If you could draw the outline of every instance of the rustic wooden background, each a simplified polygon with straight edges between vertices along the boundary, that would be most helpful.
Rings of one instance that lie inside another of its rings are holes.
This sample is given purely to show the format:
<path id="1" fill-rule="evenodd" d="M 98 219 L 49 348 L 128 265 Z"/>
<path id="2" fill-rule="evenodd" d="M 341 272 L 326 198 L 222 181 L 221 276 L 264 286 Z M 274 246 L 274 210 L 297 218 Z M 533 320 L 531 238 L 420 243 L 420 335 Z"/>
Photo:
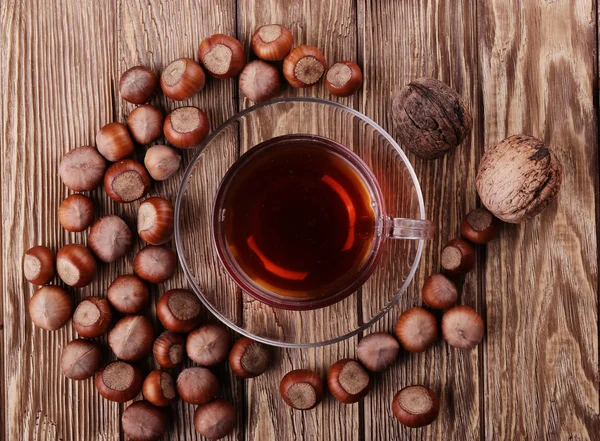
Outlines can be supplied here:
<path id="1" fill-rule="evenodd" d="M 427 215 L 437 222 L 438 237 L 427 245 L 416 279 L 402 301 L 372 329 L 391 331 L 399 312 L 420 302 L 420 286 L 427 275 L 438 267 L 442 245 L 458 233 L 461 216 L 478 205 L 474 184 L 476 169 L 484 150 L 512 133 L 527 133 L 544 139 L 564 163 L 564 183 L 558 200 L 530 223 L 504 228 L 500 238 L 478 253 L 478 267 L 466 279 L 460 301 L 479 310 L 488 324 L 485 342 L 471 352 L 452 351 L 444 343 L 421 355 L 403 355 L 393 369 L 375 377 L 373 391 L 362 403 L 342 406 L 329 397 L 317 409 L 302 413 L 284 406 L 277 392 L 280 378 L 290 368 L 309 367 L 323 373 L 336 359 L 353 355 L 359 337 L 320 350 L 279 350 L 277 366 L 259 379 L 244 381 L 232 378 L 224 366 L 219 372 L 227 397 L 238 405 L 240 422 L 230 440 L 589 440 L 600 440 L 598 325 L 598 6 L 596 0 L 104 0 L 3 0 L 0 5 L 0 40 L 2 239 L 0 318 L 1 395 L 0 440 L 124 440 L 120 425 L 121 405 L 100 399 L 91 380 L 77 383 L 65 379 L 58 370 L 61 347 L 76 336 L 70 325 L 53 334 L 33 327 L 26 310 L 33 288 L 22 277 L 20 262 L 25 249 L 40 243 L 56 249 L 65 243 L 85 241 L 85 235 L 67 233 L 59 227 L 56 214 L 60 201 L 69 194 L 56 175 L 60 157 L 72 147 L 93 143 L 98 128 L 111 121 L 122 121 L 132 108 L 120 99 L 117 86 L 120 74 L 133 65 L 144 64 L 159 72 L 176 57 L 195 56 L 201 38 L 217 32 L 235 35 L 247 46 L 251 35 L 260 24 L 283 23 L 292 30 L 296 44 L 309 43 L 323 48 L 327 60 L 354 59 L 364 68 L 364 86 L 356 96 L 341 100 L 391 130 L 390 94 L 415 77 L 426 75 L 439 78 L 458 90 L 473 111 L 474 131 L 463 146 L 436 163 L 411 158 L 424 190 Z M 412 431 L 397 424 L 390 411 L 391 398 L 399 388 L 412 383 L 428 383 L 441 394 L 442 407 L 439 419 L 427 428 Z M 209 80 L 206 89 L 189 101 L 208 111 L 213 128 L 250 103 L 240 97 L 235 80 Z M 102 265 L 96 283 L 72 293 L 77 298 L 103 294 L 115 275 L 132 271 L 132 252 L 125 261 L 113 266 Z M 192 425 L 193 407 L 179 403 L 172 408 L 174 424 L 165 440 L 200 440 Z M 119 213 L 131 222 L 137 205 L 116 206 L 99 189 L 92 194 L 101 211 Z M 153 188 L 156 194 L 174 195 L 182 174 Z M 286 89 L 283 94 L 329 97 L 322 85 L 301 91 Z M 180 272 L 175 279 L 154 291 L 154 299 L 167 288 L 186 285 Z M 167 111 L 174 104 L 160 97 L 153 102 Z"/>

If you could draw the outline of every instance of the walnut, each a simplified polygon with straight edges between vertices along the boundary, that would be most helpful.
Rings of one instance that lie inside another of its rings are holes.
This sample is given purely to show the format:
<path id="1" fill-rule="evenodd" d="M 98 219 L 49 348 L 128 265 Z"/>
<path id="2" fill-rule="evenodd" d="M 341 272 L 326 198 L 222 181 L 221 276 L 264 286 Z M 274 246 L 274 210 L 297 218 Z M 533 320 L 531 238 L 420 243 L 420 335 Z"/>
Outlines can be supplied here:
<path id="1" fill-rule="evenodd" d="M 501 220 L 511 223 L 518 223 L 533 217 L 538 214 L 552 201 L 559 191 L 562 180 L 562 167 L 554 153 L 546 147 L 543 142 L 533 137 L 524 135 L 514 135 L 502 141 L 485 153 L 480 164 L 476 181 L 477 191 L 485 207 Z"/>
<path id="2" fill-rule="evenodd" d="M 420 78 L 406 85 L 395 97 L 392 105 L 393 121 L 395 130 L 400 142 L 414 154 L 424 159 L 435 159 L 442 156 L 462 143 L 469 133 L 472 127 L 472 118 L 470 112 L 457 93 L 446 84 L 436 79 L 430 78 Z"/>

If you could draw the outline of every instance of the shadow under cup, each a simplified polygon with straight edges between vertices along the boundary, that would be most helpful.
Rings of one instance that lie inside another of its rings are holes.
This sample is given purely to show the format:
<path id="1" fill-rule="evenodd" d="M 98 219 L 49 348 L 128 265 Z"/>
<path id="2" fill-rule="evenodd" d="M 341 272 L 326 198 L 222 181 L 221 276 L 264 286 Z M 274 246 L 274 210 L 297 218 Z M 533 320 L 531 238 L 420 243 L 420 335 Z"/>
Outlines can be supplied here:
<path id="1" fill-rule="evenodd" d="M 198 150 L 186 169 L 177 198 L 175 210 L 175 238 L 180 261 L 190 285 L 210 311 L 234 330 L 261 342 L 287 347 L 313 347 L 339 341 L 361 331 L 382 317 L 398 300 L 414 276 L 423 247 L 423 240 L 383 240 L 384 236 L 401 236 L 422 239 L 431 234 L 431 224 L 425 221 L 423 198 L 414 171 L 405 155 L 390 135 L 367 117 L 341 104 L 312 98 L 294 98 L 271 101 L 246 109 L 215 130 Z M 376 184 L 366 183 L 373 192 L 375 217 L 379 221 L 369 256 L 364 262 L 359 275 L 347 291 L 341 290 L 315 306 L 302 299 L 284 298 L 287 303 L 280 306 L 281 298 L 261 298 L 247 293 L 253 286 L 246 287 L 224 268 L 217 251 L 220 239 L 213 240 L 213 209 L 220 185 L 227 173 L 240 157 L 265 142 L 286 135 L 308 135 L 327 139 L 352 151 L 352 157 L 356 157 Z M 387 218 L 386 214 L 395 215 L 397 219 Z"/>

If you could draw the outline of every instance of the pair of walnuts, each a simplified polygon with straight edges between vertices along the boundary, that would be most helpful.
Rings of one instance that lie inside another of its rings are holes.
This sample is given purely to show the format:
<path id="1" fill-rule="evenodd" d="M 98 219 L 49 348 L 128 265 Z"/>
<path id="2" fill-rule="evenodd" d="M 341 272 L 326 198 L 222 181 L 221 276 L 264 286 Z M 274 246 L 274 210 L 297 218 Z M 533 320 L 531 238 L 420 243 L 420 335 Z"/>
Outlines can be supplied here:
<path id="1" fill-rule="evenodd" d="M 479 166 L 476 183 L 478 193 L 484 206 L 498 218 L 508 223 L 518 223 L 531 218 L 541 212 L 557 195 L 562 181 L 562 167 L 555 154 L 540 140 L 527 135 L 514 135 L 504 140 L 486 151 Z M 420 78 L 408 84 L 394 97 L 392 107 L 393 122 L 396 134 L 403 146 L 417 156 L 428 160 L 440 158 L 463 142 L 471 131 L 473 122 L 470 112 L 458 94 L 446 84 L 434 78 Z"/>

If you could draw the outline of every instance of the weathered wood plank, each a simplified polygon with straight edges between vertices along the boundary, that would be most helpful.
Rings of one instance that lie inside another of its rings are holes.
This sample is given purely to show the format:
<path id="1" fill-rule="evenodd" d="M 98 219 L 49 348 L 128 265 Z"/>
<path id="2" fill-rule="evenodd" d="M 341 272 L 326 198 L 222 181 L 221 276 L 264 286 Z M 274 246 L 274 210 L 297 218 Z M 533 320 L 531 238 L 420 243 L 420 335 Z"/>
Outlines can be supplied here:
<path id="1" fill-rule="evenodd" d="M 500 239 L 489 246 L 485 273 L 488 331 L 484 359 L 487 369 L 485 393 L 486 437 L 490 439 L 597 439 L 600 429 L 598 350 L 598 288 L 596 226 L 598 163 L 598 139 L 594 104 L 598 91 L 594 51 L 597 29 L 595 1 L 524 2 L 492 0 L 480 3 L 478 14 L 480 24 L 479 39 L 485 123 L 485 147 L 489 148 L 509 135 L 523 133 L 541 138 L 556 153 L 564 168 L 562 189 L 557 200 L 535 219 L 518 226 L 506 226 Z"/>

